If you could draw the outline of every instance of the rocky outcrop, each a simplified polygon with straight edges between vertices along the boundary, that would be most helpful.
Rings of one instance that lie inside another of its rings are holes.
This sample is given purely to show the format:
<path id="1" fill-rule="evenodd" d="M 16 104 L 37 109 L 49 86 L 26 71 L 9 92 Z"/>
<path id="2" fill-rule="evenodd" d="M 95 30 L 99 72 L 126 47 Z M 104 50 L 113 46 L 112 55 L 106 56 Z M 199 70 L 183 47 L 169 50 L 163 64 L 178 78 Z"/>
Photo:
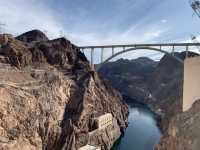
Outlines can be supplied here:
<path id="1" fill-rule="evenodd" d="M 32 42 L 49 41 L 47 40 L 49 40 L 47 36 L 42 32 L 38 30 L 31 30 L 33 31 L 29 31 L 23 34 L 16 37 L 16 39 L 21 41 L 29 43 Z"/>
<path id="2" fill-rule="evenodd" d="M 31 64 L 31 61 L 32 55 L 30 51 L 27 46 L 26 46 L 20 41 L 16 40 L 10 35 L 2 34 L 4 35 L 0 35 L 0 42 L 1 47 L 0 54 L 7 58 L 8 62 L 13 65 L 17 67 L 19 67 Z"/>
<path id="3" fill-rule="evenodd" d="M 157 145 L 155 149 L 158 150 L 199 150 L 200 144 L 200 128 L 200 101 L 197 101 L 197 102 L 193 104 L 193 106 L 189 111 L 182 113 L 179 114 L 174 117 L 173 118 L 170 122 L 168 130 L 164 135 L 161 140 L 159 145 Z"/>
<path id="4" fill-rule="evenodd" d="M 69 150 L 75 150 L 87 144 L 98 145 L 104 150 L 110 149 L 113 144 L 127 125 L 128 108 L 124 103 L 119 93 L 115 90 L 103 79 L 99 77 L 95 71 L 91 69 L 89 64 L 84 54 L 80 52 L 78 48 L 65 39 L 48 40 L 43 36 L 31 34 L 36 32 L 34 30 L 16 38 L 5 35 L 0 35 L 1 48 L 0 53 L 1 58 L 0 65 L 0 149 L 7 150 L 52 150 L 50 149 L 58 150 L 62 149 Z M 112 126 L 98 132 L 94 133 L 90 137 L 90 132 L 94 130 L 93 122 L 95 118 L 106 113 L 111 113 L 114 117 Z M 5 36 L 7 40 L 4 40 Z"/>

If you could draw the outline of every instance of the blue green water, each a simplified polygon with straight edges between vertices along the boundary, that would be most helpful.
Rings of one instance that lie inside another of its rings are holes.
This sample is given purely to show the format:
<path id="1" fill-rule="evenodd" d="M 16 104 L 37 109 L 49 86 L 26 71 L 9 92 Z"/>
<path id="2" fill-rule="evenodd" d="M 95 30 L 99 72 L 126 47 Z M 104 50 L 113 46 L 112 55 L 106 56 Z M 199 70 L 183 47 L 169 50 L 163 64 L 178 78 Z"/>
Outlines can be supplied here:
<path id="1" fill-rule="evenodd" d="M 159 141 L 161 134 L 161 133 L 157 125 L 156 120 L 154 115 L 146 106 L 137 104 L 139 105 L 130 106 L 129 111 L 130 111 L 129 118 L 129 125 L 124 135 L 115 145 L 113 149 L 114 150 L 153 150 L 154 145 L 159 142 Z"/>

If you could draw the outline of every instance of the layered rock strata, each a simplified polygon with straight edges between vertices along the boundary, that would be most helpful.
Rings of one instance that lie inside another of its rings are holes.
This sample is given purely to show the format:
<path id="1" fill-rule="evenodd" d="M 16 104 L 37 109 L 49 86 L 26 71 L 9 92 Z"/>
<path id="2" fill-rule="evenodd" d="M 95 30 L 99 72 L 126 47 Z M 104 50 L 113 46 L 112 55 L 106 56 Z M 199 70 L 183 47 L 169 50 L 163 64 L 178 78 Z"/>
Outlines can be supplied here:
<path id="1" fill-rule="evenodd" d="M 41 31 L 34 30 L 15 38 L 10 35 L 4 34 L 0 36 L 0 105 L 0 149 L 5 150 L 59 150 L 63 149 L 68 150 L 75 150 L 87 144 L 98 145 L 104 150 L 110 149 L 113 144 L 127 126 L 127 121 L 128 109 L 126 104 L 122 101 L 121 95 L 108 84 L 104 79 L 100 78 L 94 70 L 90 68 L 89 63 L 83 53 L 74 45 L 64 38 L 49 40 Z M 94 129 L 94 119 L 106 113 L 111 113 L 113 117 L 113 126 L 100 130 L 90 135 Z"/>

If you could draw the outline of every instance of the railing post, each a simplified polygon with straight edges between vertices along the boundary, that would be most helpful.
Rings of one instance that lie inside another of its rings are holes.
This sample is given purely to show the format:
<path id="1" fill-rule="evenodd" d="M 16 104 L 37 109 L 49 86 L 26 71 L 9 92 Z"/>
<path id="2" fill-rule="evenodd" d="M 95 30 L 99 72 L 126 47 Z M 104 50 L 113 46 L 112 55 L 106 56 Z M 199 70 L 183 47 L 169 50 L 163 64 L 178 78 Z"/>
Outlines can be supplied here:
<path id="1" fill-rule="evenodd" d="M 104 49 L 102 46 L 101 51 L 101 63 L 103 63 L 103 59 Z"/>
<path id="2" fill-rule="evenodd" d="M 123 47 L 123 51 L 125 51 L 126 47 L 124 45 Z"/>
<path id="3" fill-rule="evenodd" d="M 94 48 L 91 48 L 91 66 L 93 66 L 93 58 L 94 52 Z"/>

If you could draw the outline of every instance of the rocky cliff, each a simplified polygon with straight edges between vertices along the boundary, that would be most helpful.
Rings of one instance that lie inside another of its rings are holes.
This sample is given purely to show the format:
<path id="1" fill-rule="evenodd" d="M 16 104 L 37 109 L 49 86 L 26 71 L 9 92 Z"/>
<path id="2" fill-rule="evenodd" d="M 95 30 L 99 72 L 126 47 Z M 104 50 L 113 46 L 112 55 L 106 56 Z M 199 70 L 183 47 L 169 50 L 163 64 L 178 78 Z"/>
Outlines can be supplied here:
<path id="1" fill-rule="evenodd" d="M 151 63 L 143 61 L 144 65 L 136 65 L 132 64 L 133 60 L 126 60 L 126 64 L 122 61 L 112 62 L 107 64 L 100 70 L 100 74 L 101 74 L 105 77 L 124 94 L 129 97 L 135 98 L 141 102 L 146 104 L 154 110 L 161 117 L 160 124 L 163 131 L 163 136 L 159 145 L 156 146 L 155 150 L 198 150 L 200 146 L 199 122 L 200 111 L 200 102 L 198 102 L 187 112 L 181 113 L 182 107 L 183 68 L 184 66 L 171 57 L 166 55 L 155 66 L 155 62 Z M 184 52 L 180 53 L 176 53 L 175 55 L 183 60 L 184 60 L 187 53 Z M 135 96 L 135 93 L 139 93 L 137 89 L 141 89 L 148 95 L 142 94 Z M 189 52 L 189 57 L 197 56 L 197 53 Z M 139 75 L 137 72 L 139 66 L 141 69 Z M 118 82 L 122 83 L 123 87 L 117 84 Z M 136 59 L 135 62 L 140 62 L 140 59 Z M 146 70 L 148 70 L 148 75 L 146 75 Z M 139 80 L 141 84 L 137 84 Z M 126 89 L 130 89 L 130 91 L 126 91 Z M 122 82 L 127 80 L 129 82 Z"/>
<path id="2" fill-rule="evenodd" d="M 119 60 L 115 62 L 111 62 L 106 64 L 99 70 L 100 74 L 110 81 L 112 85 L 122 93 L 122 94 L 138 101 L 146 104 L 155 112 L 161 117 L 161 124 L 163 129 L 167 128 L 170 118 L 177 113 L 181 112 L 181 107 L 183 80 L 183 64 L 182 64 L 173 58 L 169 56 L 165 55 L 158 63 L 148 58 L 139 58 L 135 60 Z M 184 52 L 180 53 L 176 53 L 175 55 L 183 60 L 184 60 L 187 53 Z M 196 53 L 189 52 L 189 58 L 198 55 Z"/>
<path id="3" fill-rule="evenodd" d="M 173 118 L 170 122 L 169 127 L 167 131 L 162 138 L 160 142 L 161 143 L 154 148 L 157 150 L 199 150 L 200 144 L 200 101 L 196 101 L 198 102 L 194 103 L 192 108 L 186 112 L 182 113 L 179 114 L 174 117 Z"/>
<path id="4" fill-rule="evenodd" d="M 154 111 L 161 115 L 161 125 L 163 130 L 166 130 L 168 126 L 170 119 L 176 114 L 181 112 L 182 108 L 183 78 L 183 73 L 184 65 L 179 62 L 173 58 L 169 56 L 165 55 L 160 61 L 156 69 L 151 76 L 148 81 L 148 85 L 152 98 L 148 100 L 148 103 Z M 180 59 L 184 60 L 186 56 L 186 52 L 181 52 L 183 53 L 175 53 L 175 56 L 180 58 Z M 189 57 L 193 57 L 197 55 L 196 53 L 190 52 L 188 54 Z"/>
<path id="5" fill-rule="evenodd" d="M 126 127 L 127 123 L 128 108 L 122 101 L 120 94 L 115 90 L 105 81 L 97 75 L 95 71 L 91 69 L 87 60 L 83 53 L 81 53 L 77 47 L 64 38 L 49 40 L 41 31 L 34 30 L 15 38 L 7 34 L 0 35 L 0 104 L 0 149 L 5 150 L 58 150 L 62 149 L 69 150 L 75 150 L 87 144 L 98 145 L 104 150 L 108 150 Z M 112 126 L 104 129 L 100 132 L 94 132 L 91 137 L 89 133 L 94 130 L 94 119 L 106 113 L 111 113 L 114 117 Z"/>

